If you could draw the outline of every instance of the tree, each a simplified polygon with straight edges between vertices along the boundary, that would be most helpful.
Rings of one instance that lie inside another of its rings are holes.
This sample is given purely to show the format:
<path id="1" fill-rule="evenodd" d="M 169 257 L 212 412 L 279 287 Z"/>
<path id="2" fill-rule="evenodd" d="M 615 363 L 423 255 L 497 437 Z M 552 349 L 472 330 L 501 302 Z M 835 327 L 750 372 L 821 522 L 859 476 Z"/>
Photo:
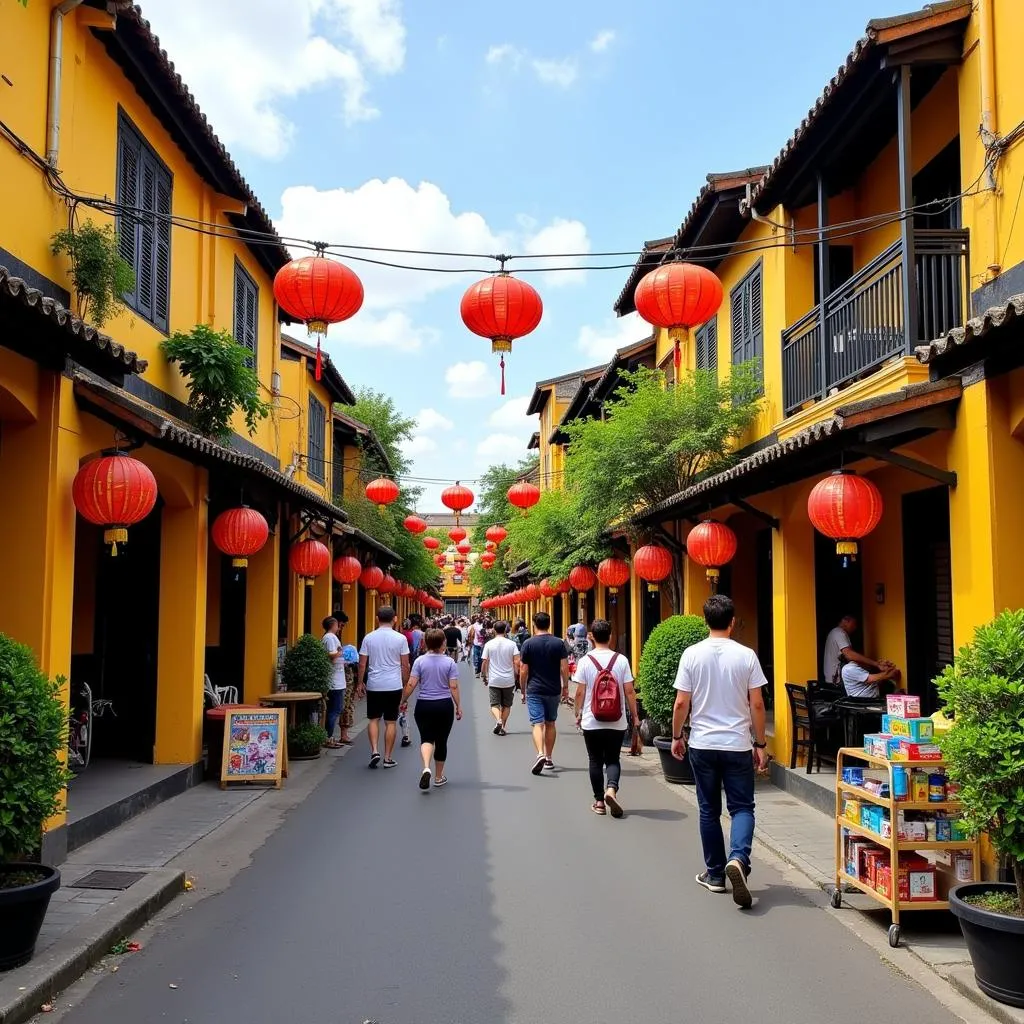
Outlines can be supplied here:
<path id="1" fill-rule="evenodd" d="M 378 453 L 370 446 L 364 449 L 364 465 L 377 472 L 397 476 L 409 473 L 411 465 L 403 450 L 403 443 L 412 440 L 416 427 L 416 420 L 399 412 L 392 398 L 364 386 L 356 391 L 356 403 L 354 407 L 345 407 L 344 412 L 371 428 L 389 460 L 390 468 L 381 464 Z"/>

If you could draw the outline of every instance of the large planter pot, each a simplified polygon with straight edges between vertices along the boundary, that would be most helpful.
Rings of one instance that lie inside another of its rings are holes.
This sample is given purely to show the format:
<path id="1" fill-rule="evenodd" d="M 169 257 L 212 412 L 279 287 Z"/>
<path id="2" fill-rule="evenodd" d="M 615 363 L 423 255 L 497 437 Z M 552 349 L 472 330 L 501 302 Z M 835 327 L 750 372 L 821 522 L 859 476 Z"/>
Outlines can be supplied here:
<path id="1" fill-rule="evenodd" d="M 990 882 L 976 882 L 959 885 L 949 892 L 950 910 L 958 919 L 968 947 L 979 988 L 993 999 L 1017 1007 L 1024 1007 L 1024 973 L 1020 970 L 1024 960 L 1024 918 L 999 914 L 976 905 L 964 902 L 965 898 L 992 892 L 1017 892 L 1014 884 Z"/>
<path id="2" fill-rule="evenodd" d="M 34 952 L 36 943 L 52 893 L 60 886 L 60 874 L 57 869 L 36 863 L 12 862 L 0 866 L 0 971 L 10 970 L 29 962 Z M 43 873 L 43 878 L 36 882 L 11 888 L 4 888 L 5 876 L 9 877 L 13 872 L 26 872 Z"/>
<path id="3" fill-rule="evenodd" d="M 640 733 L 642 742 L 646 746 L 652 746 L 656 737 L 663 734 L 661 726 L 651 718 L 642 718 L 640 725 Z"/>
<path id="4" fill-rule="evenodd" d="M 688 747 L 683 761 L 677 760 L 671 753 L 672 742 L 670 738 L 656 737 L 653 743 L 659 753 L 661 765 L 664 777 L 668 782 L 682 784 L 694 784 L 694 779 L 689 760 L 689 752 Z"/>

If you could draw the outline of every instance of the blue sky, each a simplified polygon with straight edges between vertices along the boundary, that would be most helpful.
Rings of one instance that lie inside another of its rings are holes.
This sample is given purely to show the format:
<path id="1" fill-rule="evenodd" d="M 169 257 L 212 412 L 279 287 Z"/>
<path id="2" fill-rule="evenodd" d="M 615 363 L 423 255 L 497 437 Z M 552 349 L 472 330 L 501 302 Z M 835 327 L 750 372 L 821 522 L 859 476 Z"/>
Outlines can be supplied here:
<path id="1" fill-rule="evenodd" d="M 514 5 L 439 0 L 143 0 L 143 10 L 238 164 L 285 234 L 334 242 L 472 252 L 547 252 L 628 250 L 675 231 L 707 174 L 771 161 L 873 17 L 898 13 L 914 5 L 879 6 L 880 0 L 779 0 L 767 6 L 763 0 L 652 0 L 626 5 L 605 0 L 520 0 Z M 644 336 L 642 326 L 615 320 L 611 309 L 629 271 L 565 271 L 528 277 L 545 299 L 545 319 L 534 334 L 516 343 L 508 364 L 508 391 L 502 400 L 489 343 L 466 332 L 457 313 L 462 291 L 479 276 L 384 270 L 352 261 L 368 292 L 363 311 L 329 336 L 329 349 L 349 383 L 387 391 L 421 426 L 411 450 L 419 477 L 472 479 L 493 462 L 516 461 L 535 425 L 523 413 L 535 380 L 606 361 L 612 349 Z M 427 265 L 487 267 L 487 262 L 428 258 Z M 437 487 L 428 487 L 422 510 L 436 507 Z M 630 263 L 630 257 L 588 263 Z"/>

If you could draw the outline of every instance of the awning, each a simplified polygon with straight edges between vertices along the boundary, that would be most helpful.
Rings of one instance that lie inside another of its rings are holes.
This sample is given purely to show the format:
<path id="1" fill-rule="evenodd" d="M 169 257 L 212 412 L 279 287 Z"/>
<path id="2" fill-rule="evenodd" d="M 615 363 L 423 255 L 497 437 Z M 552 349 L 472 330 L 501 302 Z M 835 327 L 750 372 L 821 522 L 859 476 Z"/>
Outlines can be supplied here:
<path id="1" fill-rule="evenodd" d="M 383 560 L 392 565 L 401 562 L 401 557 L 386 546 L 358 528 L 345 524 L 340 527 L 341 532 L 345 535 L 356 538 L 361 544 L 374 550 L 383 556 Z"/>

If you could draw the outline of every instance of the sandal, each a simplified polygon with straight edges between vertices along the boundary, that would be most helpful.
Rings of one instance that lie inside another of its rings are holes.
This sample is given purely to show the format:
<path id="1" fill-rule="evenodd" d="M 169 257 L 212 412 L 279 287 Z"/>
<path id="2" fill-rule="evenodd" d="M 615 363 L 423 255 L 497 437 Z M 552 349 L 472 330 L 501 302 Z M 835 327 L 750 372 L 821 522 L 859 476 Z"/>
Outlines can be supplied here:
<path id="1" fill-rule="evenodd" d="M 325 741 L 324 746 L 329 749 L 338 749 L 343 745 L 339 742 L 332 739 Z"/>
<path id="2" fill-rule="evenodd" d="M 600 801 L 595 801 L 592 805 L 592 810 L 595 814 L 602 815 L 606 815 L 606 808 L 604 803 Z"/>

